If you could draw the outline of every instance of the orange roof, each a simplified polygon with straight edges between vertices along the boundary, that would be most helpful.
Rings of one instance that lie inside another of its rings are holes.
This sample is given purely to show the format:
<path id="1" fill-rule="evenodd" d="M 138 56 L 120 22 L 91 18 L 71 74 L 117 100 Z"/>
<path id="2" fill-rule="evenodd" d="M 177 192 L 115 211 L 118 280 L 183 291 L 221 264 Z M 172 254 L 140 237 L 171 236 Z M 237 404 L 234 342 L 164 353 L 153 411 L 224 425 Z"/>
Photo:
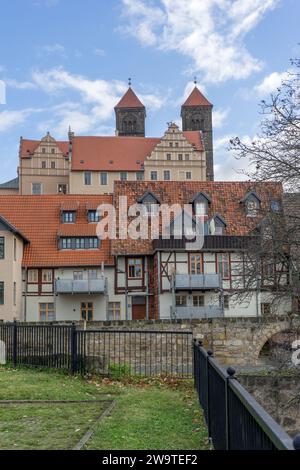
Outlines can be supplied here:
<path id="1" fill-rule="evenodd" d="M 106 137 L 75 136 L 73 139 L 72 162 L 72 170 L 118 171 L 140 171 L 144 162 L 161 140 L 161 138 L 157 138 L 120 136 Z M 204 147 L 200 131 L 186 131 L 182 133 L 192 145 L 195 145 L 196 150 L 203 151 Z"/>
<path id="2" fill-rule="evenodd" d="M 21 139 L 20 146 L 20 154 L 21 158 L 29 158 L 34 153 L 37 148 L 42 142 L 41 140 L 37 140 Z M 67 141 L 55 141 L 52 145 L 56 144 L 64 155 L 67 155 L 69 151 L 69 142 Z"/>
<path id="3" fill-rule="evenodd" d="M 51 196 L 0 196 L 0 214 L 30 241 L 24 246 L 23 267 L 54 267 L 99 266 L 103 262 L 107 265 L 114 265 L 114 260 L 110 253 L 110 242 L 106 240 L 102 241 L 100 249 L 94 250 L 58 250 L 58 234 L 69 236 L 96 236 L 96 224 L 89 224 L 87 220 L 86 205 L 90 203 L 97 205 L 104 203 L 112 203 L 112 197 L 107 195 L 94 196 L 74 195 L 55 195 Z M 78 203 L 76 224 L 61 224 L 60 214 L 62 202 Z"/>
<path id="4" fill-rule="evenodd" d="M 115 107 L 115 109 L 118 108 L 144 108 L 143 104 L 139 99 L 134 92 L 130 86 L 127 91 Z"/>
<path id="5" fill-rule="evenodd" d="M 200 91 L 196 85 L 193 90 L 185 102 L 182 106 L 212 106 L 212 105 Z"/>
<path id="6" fill-rule="evenodd" d="M 211 201 L 209 207 L 208 218 L 210 219 L 216 215 L 221 216 L 226 223 L 226 235 L 241 236 L 249 235 L 258 224 L 268 210 L 271 200 L 280 200 L 283 192 L 281 183 L 271 182 L 213 182 L 209 181 L 205 182 L 191 181 L 192 182 L 170 181 L 128 181 L 124 182 L 116 181 L 114 185 L 114 200 L 117 213 L 119 209 L 119 196 L 127 195 L 127 202 L 128 206 L 135 204 L 148 190 L 162 203 L 171 205 L 176 204 L 189 204 L 196 195 L 201 192 L 206 194 Z M 131 240 L 133 239 L 121 240 L 117 239 L 112 241 L 112 253 L 116 255 L 119 254 L 149 254 L 153 252 L 153 248 L 151 240 Z M 247 217 L 244 204 L 240 203 L 248 192 L 255 192 L 261 201 L 261 212 L 259 216 L 254 218 Z M 128 218 L 128 224 L 132 220 Z"/>

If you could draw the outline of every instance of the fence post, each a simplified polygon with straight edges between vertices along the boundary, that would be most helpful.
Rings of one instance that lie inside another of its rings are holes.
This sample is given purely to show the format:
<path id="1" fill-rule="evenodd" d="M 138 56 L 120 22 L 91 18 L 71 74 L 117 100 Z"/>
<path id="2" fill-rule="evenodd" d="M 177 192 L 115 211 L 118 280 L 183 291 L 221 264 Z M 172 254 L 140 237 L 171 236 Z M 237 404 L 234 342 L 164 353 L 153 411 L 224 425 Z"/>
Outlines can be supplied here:
<path id="1" fill-rule="evenodd" d="M 210 362 L 210 357 L 213 357 L 213 352 L 210 350 L 208 350 L 207 353 L 206 368 L 207 366 L 207 420 L 208 434 L 210 441 L 212 440 L 211 433 L 210 413 L 210 382 L 209 378 Z"/>
<path id="2" fill-rule="evenodd" d="M 77 366 L 78 368 L 77 359 L 77 332 L 75 323 L 73 323 L 71 327 L 71 373 L 74 374 L 77 372 Z"/>
<path id="3" fill-rule="evenodd" d="M 15 368 L 17 365 L 17 346 L 18 348 L 17 341 L 18 337 L 17 332 L 18 327 L 17 322 L 18 321 L 14 320 L 13 325 L 13 364 Z"/>
<path id="4" fill-rule="evenodd" d="M 231 367 L 228 367 L 227 370 L 228 377 L 226 378 L 225 391 L 225 417 L 226 431 L 225 429 L 226 437 L 226 450 L 230 450 L 230 426 L 229 421 L 230 423 L 229 414 L 230 416 L 229 403 L 229 392 L 228 394 L 229 386 L 229 380 L 234 379 L 235 371 L 235 369 Z"/>

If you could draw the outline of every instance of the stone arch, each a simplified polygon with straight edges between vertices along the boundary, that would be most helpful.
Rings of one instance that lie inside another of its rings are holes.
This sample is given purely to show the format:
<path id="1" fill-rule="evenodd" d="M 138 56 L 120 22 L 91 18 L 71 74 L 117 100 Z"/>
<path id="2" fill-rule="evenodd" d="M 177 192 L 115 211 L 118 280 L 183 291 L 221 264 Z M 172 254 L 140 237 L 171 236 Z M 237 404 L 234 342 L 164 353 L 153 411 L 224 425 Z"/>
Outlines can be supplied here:
<path id="1" fill-rule="evenodd" d="M 264 346 L 275 334 L 283 332 L 288 330 L 293 327 L 292 321 L 285 320 L 283 321 L 278 320 L 278 322 L 274 323 L 270 323 L 265 326 L 259 333 L 257 337 L 253 342 L 253 347 L 252 356 L 255 362 L 258 360 L 261 351 Z M 297 324 L 299 328 L 299 320 Z"/>

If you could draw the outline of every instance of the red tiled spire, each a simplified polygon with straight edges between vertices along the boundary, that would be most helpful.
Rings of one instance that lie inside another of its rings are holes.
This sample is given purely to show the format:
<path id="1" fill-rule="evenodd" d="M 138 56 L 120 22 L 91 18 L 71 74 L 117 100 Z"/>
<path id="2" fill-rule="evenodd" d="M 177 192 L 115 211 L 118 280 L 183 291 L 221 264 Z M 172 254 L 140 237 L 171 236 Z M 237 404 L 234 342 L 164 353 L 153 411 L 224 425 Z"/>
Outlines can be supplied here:
<path id="1" fill-rule="evenodd" d="M 197 86 L 195 86 L 193 90 L 183 105 L 184 106 L 213 106 L 199 90 Z"/>
<path id="2" fill-rule="evenodd" d="M 136 95 L 130 86 L 129 87 L 127 91 L 115 107 L 116 108 L 144 108 L 143 104 Z"/>

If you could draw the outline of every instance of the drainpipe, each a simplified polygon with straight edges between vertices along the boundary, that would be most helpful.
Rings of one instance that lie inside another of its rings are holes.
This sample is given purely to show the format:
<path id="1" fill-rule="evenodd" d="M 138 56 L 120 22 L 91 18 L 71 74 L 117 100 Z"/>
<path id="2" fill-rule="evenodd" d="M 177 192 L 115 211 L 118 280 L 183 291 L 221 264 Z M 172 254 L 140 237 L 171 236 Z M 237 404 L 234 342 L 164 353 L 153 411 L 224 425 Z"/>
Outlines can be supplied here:
<path id="1" fill-rule="evenodd" d="M 260 280 L 258 268 L 259 264 L 259 258 L 257 255 L 257 268 L 256 285 L 256 316 L 259 317 L 259 298 L 260 284 Z"/>
<path id="2" fill-rule="evenodd" d="M 148 257 L 145 257 L 145 271 L 146 289 L 146 320 L 149 320 L 149 279 L 148 272 L 149 274 L 148 265 Z"/>
<path id="3" fill-rule="evenodd" d="M 24 322 L 28 321 L 27 320 L 27 282 L 28 270 L 29 269 L 25 268 L 25 281 L 24 304 Z"/>

